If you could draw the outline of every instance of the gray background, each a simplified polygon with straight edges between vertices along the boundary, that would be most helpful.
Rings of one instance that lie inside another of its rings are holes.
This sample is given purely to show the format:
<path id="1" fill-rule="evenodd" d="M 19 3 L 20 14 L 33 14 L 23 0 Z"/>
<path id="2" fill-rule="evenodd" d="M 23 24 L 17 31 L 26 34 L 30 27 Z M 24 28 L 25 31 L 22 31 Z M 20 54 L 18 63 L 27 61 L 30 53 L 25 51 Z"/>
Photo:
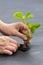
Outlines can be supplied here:
<path id="1" fill-rule="evenodd" d="M 32 41 L 31 44 L 31 49 L 28 51 L 24 53 L 20 51 L 19 51 L 15 54 L 11 56 L 0 55 L 0 65 L 43 65 L 43 0 L 0 0 L 0 20 L 5 21 L 3 22 L 8 23 L 16 22 L 19 20 L 14 19 L 12 16 L 13 13 L 17 11 L 21 11 L 25 14 L 28 10 L 29 11 L 34 15 L 34 18 L 29 21 L 32 23 L 40 23 L 42 25 L 36 32 L 33 36 L 34 37 L 30 40 Z M 19 38 L 10 36 L 12 37 L 12 38 L 17 40 L 18 41 L 23 43 L 23 41 Z M 0 32 L 0 37 L 2 35 Z"/>

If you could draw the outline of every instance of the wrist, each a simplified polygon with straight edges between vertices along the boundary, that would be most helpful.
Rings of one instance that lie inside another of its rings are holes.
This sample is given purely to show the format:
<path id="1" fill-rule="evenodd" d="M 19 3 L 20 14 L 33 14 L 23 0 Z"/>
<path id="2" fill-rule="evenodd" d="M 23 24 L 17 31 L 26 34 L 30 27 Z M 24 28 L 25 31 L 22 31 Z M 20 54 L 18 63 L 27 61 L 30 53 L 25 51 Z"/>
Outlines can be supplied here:
<path id="1" fill-rule="evenodd" d="M 6 25 L 1 19 L 0 21 L 0 31 L 4 30 L 4 26 Z"/>

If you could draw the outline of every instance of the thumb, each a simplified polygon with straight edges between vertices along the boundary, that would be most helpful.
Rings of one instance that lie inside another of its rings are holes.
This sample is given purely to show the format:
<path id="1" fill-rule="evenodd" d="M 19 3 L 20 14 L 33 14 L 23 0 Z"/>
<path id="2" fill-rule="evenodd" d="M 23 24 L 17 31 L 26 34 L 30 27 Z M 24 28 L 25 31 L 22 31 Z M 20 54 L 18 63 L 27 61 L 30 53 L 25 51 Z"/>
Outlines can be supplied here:
<path id="1" fill-rule="evenodd" d="M 23 39 L 23 40 L 27 40 L 27 37 L 23 34 L 17 31 L 16 33 L 16 37 L 17 36 Z"/>

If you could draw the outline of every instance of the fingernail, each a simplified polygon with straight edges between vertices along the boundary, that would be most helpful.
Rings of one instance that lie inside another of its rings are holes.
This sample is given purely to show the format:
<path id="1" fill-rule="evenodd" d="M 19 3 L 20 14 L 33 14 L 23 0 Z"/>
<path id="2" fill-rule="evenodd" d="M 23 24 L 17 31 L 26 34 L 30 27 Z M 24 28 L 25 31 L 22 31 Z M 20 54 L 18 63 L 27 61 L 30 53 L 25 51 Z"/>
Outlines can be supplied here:
<path id="1" fill-rule="evenodd" d="M 12 55 L 13 53 L 11 51 L 9 55 Z"/>

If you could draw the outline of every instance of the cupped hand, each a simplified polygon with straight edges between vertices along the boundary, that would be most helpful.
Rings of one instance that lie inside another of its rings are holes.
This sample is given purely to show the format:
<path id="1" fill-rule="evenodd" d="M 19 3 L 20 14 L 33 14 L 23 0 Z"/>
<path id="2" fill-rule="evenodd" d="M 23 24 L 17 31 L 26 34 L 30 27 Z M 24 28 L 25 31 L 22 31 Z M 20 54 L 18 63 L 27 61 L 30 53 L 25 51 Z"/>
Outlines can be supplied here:
<path id="1" fill-rule="evenodd" d="M 23 39 L 23 40 L 27 40 L 27 38 L 24 34 L 27 30 L 29 39 L 31 38 L 30 28 L 29 30 L 26 25 L 24 23 L 20 22 L 16 22 L 16 23 L 7 24 L 3 25 L 3 27 L 1 31 L 3 33 L 7 35 L 10 35 L 17 36 Z"/>

